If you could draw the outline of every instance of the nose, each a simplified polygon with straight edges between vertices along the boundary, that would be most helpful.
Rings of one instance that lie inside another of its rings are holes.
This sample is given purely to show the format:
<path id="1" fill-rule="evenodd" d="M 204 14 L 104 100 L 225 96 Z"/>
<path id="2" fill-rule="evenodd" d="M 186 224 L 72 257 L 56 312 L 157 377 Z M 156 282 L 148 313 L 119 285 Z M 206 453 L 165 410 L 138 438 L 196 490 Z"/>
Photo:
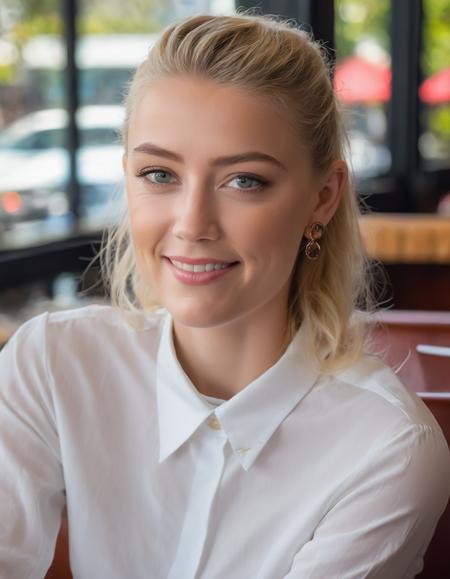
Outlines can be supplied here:
<path id="1" fill-rule="evenodd" d="M 178 200 L 179 204 L 173 228 L 174 235 L 179 238 L 188 241 L 218 240 L 220 234 L 220 230 L 216 206 L 213 192 L 210 188 L 197 186 L 185 191 Z"/>

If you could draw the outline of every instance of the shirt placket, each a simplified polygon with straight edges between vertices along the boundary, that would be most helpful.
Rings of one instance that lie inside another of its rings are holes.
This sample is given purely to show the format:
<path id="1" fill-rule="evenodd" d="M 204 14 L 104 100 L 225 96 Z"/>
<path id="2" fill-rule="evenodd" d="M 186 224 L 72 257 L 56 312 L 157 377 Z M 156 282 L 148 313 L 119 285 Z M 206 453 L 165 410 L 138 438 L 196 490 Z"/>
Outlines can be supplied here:
<path id="1" fill-rule="evenodd" d="M 215 497 L 223 474 L 225 461 L 225 454 L 224 450 L 227 439 L 217 416 L 213 413 L 206 423 L 198 454 L 196 458 L 196 466 L 180 537 L 179 544 L 174 561 L 170 569 L 167 579 L 195 579 L 198 571 L 207 538 L 209 523 Z"/>

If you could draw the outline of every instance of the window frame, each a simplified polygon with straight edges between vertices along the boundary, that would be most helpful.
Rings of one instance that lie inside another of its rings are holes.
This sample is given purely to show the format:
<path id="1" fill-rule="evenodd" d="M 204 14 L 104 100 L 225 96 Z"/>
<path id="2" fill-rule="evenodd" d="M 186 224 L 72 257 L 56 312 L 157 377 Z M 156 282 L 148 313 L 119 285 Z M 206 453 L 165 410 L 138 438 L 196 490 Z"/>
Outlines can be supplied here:
<path id="1" fill-rule="evenodd" d="M 358 192 L 371 209 L 390 212 L 414 212 L 429 211 L 436 205 L 439 192 L 445 188 L 450 189 L 450 169 L 426 172 L 420 165 L 418 146 L 420 102 L 417 90 L 421 80 L 420 67 L 420 57 L 422 45 L 423 0 L 391 0 L 391 24 L 390 28 L 393 78 L 391 99 L 388 114 L 388 140 L 392 156 L 392 167 L 388 175 L 357 182 Z M 76 153 L 80 140 L 75 114 L 79 104 L 79 76 L 75 56 L 77 38 L 76 25 L 79 0 L 61 0 L 67 59 L 66 85 L 66 102 L 69 118 L 67 139 L 70 164 L 70 177 L 68 185 L 71 211 L 75 217 L 75 224 L 66 238 L 52 243 L 43 243 L 21 249 L 0 251 L 0 289 L 31 281 L 41 274 L 55 275 L 61 271 L 80 271 L 80 254 L 87 260 L 94 255 L 93 247 L 99 243 L 102 236 L 101 232 L 89 235 L 80 234 L 76 226 L 80 211 L 80 188 L 77 179 Z M 334 21 L 335 13 L 333 0 L 263 0 L 256 4 L 250 1 L 236 2 L 237 7 L 255 9 L 262 13 L 277 14 L 294 19 L 313 32 L 316 39 L 321 41 L 328 51 L 332 63 L 334 59 Z M 400 115 L 394 113 L 399 110 L 405 111 Z"/>

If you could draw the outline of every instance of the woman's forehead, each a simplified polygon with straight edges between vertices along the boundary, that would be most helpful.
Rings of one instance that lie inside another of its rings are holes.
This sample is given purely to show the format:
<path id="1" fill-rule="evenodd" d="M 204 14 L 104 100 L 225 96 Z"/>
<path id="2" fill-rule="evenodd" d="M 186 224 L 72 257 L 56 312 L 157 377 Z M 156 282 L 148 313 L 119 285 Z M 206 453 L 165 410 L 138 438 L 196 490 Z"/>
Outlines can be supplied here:
<path id="1" fill-rule="evenodd" d="M 221 118 L 228 122 L 230 119 L 237 118 L 242 122 L 248 118 L 251 122 L 256 118 L 263 117 L 267 124 L 273 116 L 280 122 L 287 121 L 286 110 L 267 97 L 252 90 L 229 83 L 221 83 L 201 77 L 193 76 L 172 76 L 162 78 L 148 85 L 142 90 L 135 110 L 137 114 L 141 113 L 145 116 L 152 112 L 154 116 L 162 112 L 173 115 L 178 119 L 186 114 L 187 109 L 196 120 L 206 118 L 216 119 L 219 123 Z"/>
<path id="2" fill-rule="evenodd" d="M 143 89 L 130 117 L 129 137 L 131 146 L 135 147 L 138 141 L 162 139 L 161 147 L 173 140 L 188 147 L 202 139 L 207 140 L 209 146 L 222 145 L 234 148 L 252 149 L 256 146 L 265 150 L 276 150 L 280 156 L 288 158 L 305 152 L 305 148 L 286 109 L 264 95 L 230 84 L 223 84 L 207 79 L 195 77 L 167 77 L 154 82 Z"/>

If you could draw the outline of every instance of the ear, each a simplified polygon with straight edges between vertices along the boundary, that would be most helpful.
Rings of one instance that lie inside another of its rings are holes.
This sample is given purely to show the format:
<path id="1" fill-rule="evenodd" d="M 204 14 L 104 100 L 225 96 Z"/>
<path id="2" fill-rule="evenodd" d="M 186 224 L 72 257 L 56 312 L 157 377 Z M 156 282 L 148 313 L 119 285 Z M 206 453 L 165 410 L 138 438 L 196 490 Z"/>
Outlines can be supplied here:
<path id="1" fill-rule="evenodd" d="M 311 214 L 310 223 L 317 222 L 321 222 L 326 226 L 333 216 L 339 204 L 342 194 L 348 180 L 348 168 L 346 162 L 342 160 L 337 160 L 332 163 L 331 168 L 327 171 L 326 175 L 322 181 L 319 192 L 318 190 L 316 204 Z"/>
<path id="2" fill-rule="evenodd" d="M 124 174 L 126 173 L 127 165 L 128 160 L 127 155 L 125 152 L 122 157 L 122 165 Z"/>

